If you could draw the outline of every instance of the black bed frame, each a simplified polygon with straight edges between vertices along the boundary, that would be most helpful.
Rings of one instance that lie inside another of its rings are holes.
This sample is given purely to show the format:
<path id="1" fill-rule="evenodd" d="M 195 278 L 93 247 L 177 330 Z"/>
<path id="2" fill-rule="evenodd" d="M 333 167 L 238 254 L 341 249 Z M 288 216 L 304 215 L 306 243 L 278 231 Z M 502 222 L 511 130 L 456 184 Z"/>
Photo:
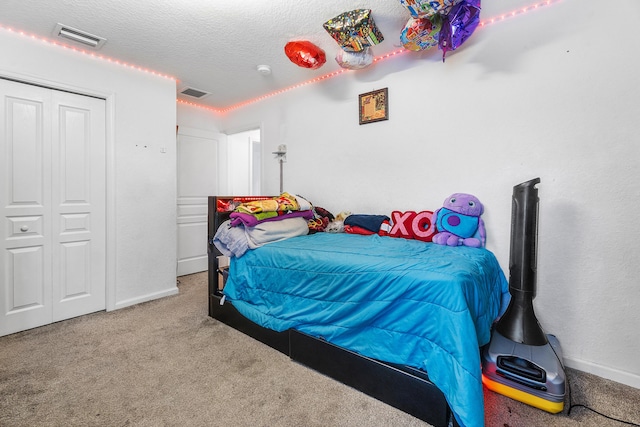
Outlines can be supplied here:
<path id="1" fill-rule="evenodd" d="M 437 427 L 446 427 L 451 420 L 453 425 L 457 425 L 443 394 L 429 379 L 426 372 L 411 367 L 392 364 L 372 359 L 334 345 L 322 339 L 310 336 L 293 329 L 281 332 L 277 332 L 257 325 L 240 314 L 230 302 L 222 302 L 222 293 L 218 288 L 227 272 L 218 266 L 218 256 L 222 255 L 213 244 L 213 238 L 217 229 L 229 216 L 229 212 L 218 212 L 217 208 L 219 199 L 226 201 L 235 197 L 209 196 L 208 201 L 208 251 L 209 315 L 229 326 L 289 356 L 292 360 L 315 370 Z"/>

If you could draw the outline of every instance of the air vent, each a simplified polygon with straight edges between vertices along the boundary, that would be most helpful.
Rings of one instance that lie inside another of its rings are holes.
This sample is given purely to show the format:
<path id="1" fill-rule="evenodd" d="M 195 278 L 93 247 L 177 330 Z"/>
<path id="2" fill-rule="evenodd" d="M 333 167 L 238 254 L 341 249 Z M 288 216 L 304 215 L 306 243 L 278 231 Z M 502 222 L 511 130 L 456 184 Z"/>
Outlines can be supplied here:
<path id="1" fill-rule="evenodd" d="M 188 87 L 184 89 L 180 92 L 180 93 L 187 96 L 195 98 L 202 98 L 208 95 L 209 95 L 209 93 L 196 89 Z"/>
<path id="2" fill-rule="evenodd" d="M 97 49 L 101 48 L 106 41 L 106 39 L 86 32 L 81 30 L 58 23 L 54 31 L 54 35 L 59 37 L 63 37 L 76 42 L 84 44 Z"/>

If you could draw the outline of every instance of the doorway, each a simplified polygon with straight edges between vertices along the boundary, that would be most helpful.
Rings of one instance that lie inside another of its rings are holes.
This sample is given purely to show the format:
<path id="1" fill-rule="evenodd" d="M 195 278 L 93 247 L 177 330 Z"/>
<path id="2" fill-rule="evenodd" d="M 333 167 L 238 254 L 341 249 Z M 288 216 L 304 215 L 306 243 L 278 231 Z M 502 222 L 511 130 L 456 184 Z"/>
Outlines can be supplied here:
<path id="1" fill-rule="evenodd" d="M 207 236 L 207 196 L 218 195 L 218 167 L 219 161 L 218 150 L 227 138 L 224 134 L 192 128 L 179 127 L 177 135 L 177 261 L 177 275 L 181 276 L 207 270 L 208 266 L 206 234 Z"/>
<path id="2" fill-rule="evenodd" d="M 177 275 L 180 276 L 208 270 L 207 237 L 207 197 L 218 195 L 261 195 L 262 151 L 260 137 L 260 128 L 230 134 L 226 134 L 179 126 L 177 133 L 177 175 L 178 179 L 177 220 L 177 234 L 178 246 Z"/>
<path id="3" fill-rule="evenodd" d="M 228 160 L 226 165 L 228 173 L 228 195 L 261 195 L 262 167 L 262 149 L 260 135 L 260 128 L 256 128 L 227 135 L 227 146 Z"/>

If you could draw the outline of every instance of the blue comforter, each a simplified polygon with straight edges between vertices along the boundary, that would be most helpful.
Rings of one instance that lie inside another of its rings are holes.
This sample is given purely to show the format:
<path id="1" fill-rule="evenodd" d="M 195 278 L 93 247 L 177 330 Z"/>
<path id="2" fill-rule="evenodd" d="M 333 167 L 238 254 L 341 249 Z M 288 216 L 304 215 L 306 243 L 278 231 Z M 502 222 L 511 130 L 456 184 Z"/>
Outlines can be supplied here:
<path id="1" fill-rule="evenodd" d="M 464 247 L 450 247 L 399 238 L 342 234 L 318 233 L 272 243 L 246 253 L 242 258 L 232 259 L 229 277 L 224 290 L 226 297 L 246 317 L 258 324 L 277 331 L 293 328 L 372 358 L 388 362 L 408 365 L 427 371 L 430 379 L 443 392 L 459 423 L 467 427 L 484 425 L 484 412 L 479 347 L 489 342 L 491 324 L 505 308 L 508 301 L 508 284 L 495 256 L 488 250 Z"/>

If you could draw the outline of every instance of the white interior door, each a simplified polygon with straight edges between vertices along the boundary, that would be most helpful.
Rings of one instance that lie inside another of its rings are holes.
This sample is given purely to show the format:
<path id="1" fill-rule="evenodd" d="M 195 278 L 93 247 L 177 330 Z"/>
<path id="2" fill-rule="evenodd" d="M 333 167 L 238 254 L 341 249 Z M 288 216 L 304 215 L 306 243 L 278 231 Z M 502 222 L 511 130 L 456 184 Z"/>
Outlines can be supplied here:
<path id="1" fill-rule="evenodd" d="M 178 187 L 177 213 L 178 259 L 177 272 L 179 276 L 208 270 L 207 253 L 207 196 L 218 195 L 218 146 L 227 136 L 203 130 L 179 127 L 177 146 L 177 164 Z"/>
<path id="2" fill-rule="evenodd" d="M 105 188 L 105 101 L 0 79 L 0 219 L 3 223 L 0 230 L 0 336 L 105 308 Z"/>

